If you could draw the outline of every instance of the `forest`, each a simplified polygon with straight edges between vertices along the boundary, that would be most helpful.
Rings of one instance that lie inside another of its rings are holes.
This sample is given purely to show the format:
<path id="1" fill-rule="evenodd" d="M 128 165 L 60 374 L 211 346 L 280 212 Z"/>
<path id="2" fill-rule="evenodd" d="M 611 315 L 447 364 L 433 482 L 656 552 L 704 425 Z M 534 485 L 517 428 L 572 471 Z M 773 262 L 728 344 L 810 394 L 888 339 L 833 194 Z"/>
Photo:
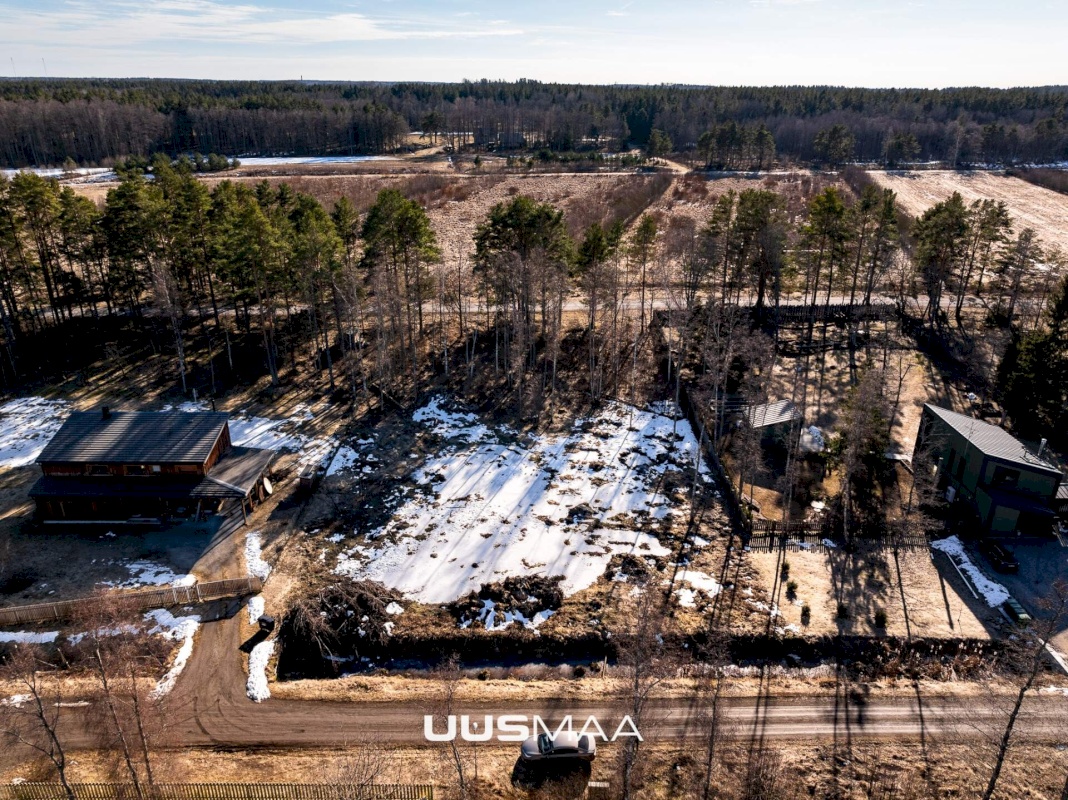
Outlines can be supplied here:
<path id="1" fill-rule="evenodd" d="M 1028 228 L 1015 230 L 1003 202 L 965 202 L 956 193 L 916 220 L 902 216 L 893 191 L 879 187 L 858 170 L 848 174 L 851 185 L 815 183 L 797 197 L 770 187 L 730 189 L 710 199 L 706 218 L 669 218 L 651 208 L 649 191 L 665 191 L 664 183 L 633 177 L 613 193 L 615 214 L 576 225 L 560 206 L 513 191 L 490 209 L 459 257 L 445 258 L 416 182 L 383 189 L 358 206 L 344 195 L 329 207 L 288 185 L 224 180 L 211 187 L 199 180 L 192 161 L 155 156 L 149 177 L 129 169 L 100 206 L 61 183 L 24 171 L 0 182 L 0 378 L 9 389 L 58 378 L 44 370 L 78 371 L 105 356 L 116 357 L 123 343 L 152 341 L 153 351 L 172 359 L 174 388 L 211 394 L 267 376 L 274 387 L 296 368 L 321 370 L 332 388 L 356 396 L 417 397 L 436 376 L 459 370 L 476 373 L 476 349 L 520 417 L 541 410 L 557 389 L 558 360 L 582 358 L 580 393 L 592 399 L 625 394 L 638 345 L 657 309 L 671 308 L 696 320 L 702 307 L 752 307 L 755 322 L 764 321 L 786 291 L 813 307 L 833 303 L 867 305 L 874 297 L 926 298 L 925 321 L 930 335 L 948 343 L 955 336 L 976 337 L 974 314 L 963 315 L 965 295 L 981 298 L 991 311 L 990 324 L 1041 332 L 1039 315 L 1064 258 Z M 737 370 L 741 344 L 725 339 L 709 371 Z M 706 196 L 707 182 L 695 174 L 677 182 L 673 197 Z M 1018 298 L 1038 291 L 1039 303 L 1024 305 Z"/>
<path id="2" fill-rule="evenodd" d="M 798 163 L 835 164 L 851 161 L 892 164 L 907 161 L 936 161 L 949 165 L 1054 163 L 1068 158 L 1068 90 L 1062 87 L 1004 89 L 966 88 L 937 90 L 786 87 L 592 86 L 521 82 L 467 81 L 458 84 L 54 79 L 10 79 L 0 82 L 0 162 L 9 167 L 60 165 L 69 160 L 81 165 L 105 165 L 126 157 L 201 151 L 233 156 L 257 154 L 364 154 L 390 152 L 405 147 L 411 130 L 455 148 L 504 149 L 546 149 L 552 152 L 623 149 L 634 146 L 671 150 L 715 168 L 761 168 L 775 155 Z"/>

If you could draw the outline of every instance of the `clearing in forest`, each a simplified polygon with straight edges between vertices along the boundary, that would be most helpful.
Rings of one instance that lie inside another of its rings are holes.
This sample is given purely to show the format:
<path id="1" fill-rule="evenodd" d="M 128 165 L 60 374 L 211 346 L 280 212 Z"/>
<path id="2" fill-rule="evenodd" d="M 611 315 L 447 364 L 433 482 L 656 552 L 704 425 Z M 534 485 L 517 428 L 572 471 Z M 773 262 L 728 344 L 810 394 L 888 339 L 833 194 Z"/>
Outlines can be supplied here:
<path id="1" fill-rule="evenodd" d="M 918 172 L 874 171 L 869 173 L 878 184 L 897 192 L 898 203 L 910 216 L 919 217 L 930 207 L 948 198 L 954 191 L 959 192 L 966 203 L 983 198 L 1004 201 L 1014 221 L 1015 231 L 1031 226 L 1046 244 L 1055 244 L 1068 250 L 1068 196 L 1035 185 L 1014 177 L 1007 177 L 999 172 L 931 170 Z"/>
<path id="2" fill-rule="evenodd" d="M 394 493 L 395 512 L 383 527 L 365 531 L 339 553 L 337 571 L 360 578 L 376 580 L 424 603 L 451 602 L 485 584 L 523 575 L 562 576 L 565 596 L 592 585 L 604 572 L 614 554 L 664 558 L 673 553 L 658 537 L 676 519 L 686 520 L 689 508 L 687 492 L 679 485 L 693 478 L 698 444 L 687 421 L 612 402 L 594 416 L 576 421 L 567 435 L 526 437 L 506 426 L 486 426 L 474 415 L 451 407 L 439 396 L 413 414 L 413 422 L 428 428 L 444 445 L 411 473 L 411 485 L 399 484 Z M 370 475 L 379 463 L 370 448 L 365 450 L 342 448 L 330 468 L 332 474 Z M 709 478 L 702 463 L 697 476 L 702 483 Z"/>

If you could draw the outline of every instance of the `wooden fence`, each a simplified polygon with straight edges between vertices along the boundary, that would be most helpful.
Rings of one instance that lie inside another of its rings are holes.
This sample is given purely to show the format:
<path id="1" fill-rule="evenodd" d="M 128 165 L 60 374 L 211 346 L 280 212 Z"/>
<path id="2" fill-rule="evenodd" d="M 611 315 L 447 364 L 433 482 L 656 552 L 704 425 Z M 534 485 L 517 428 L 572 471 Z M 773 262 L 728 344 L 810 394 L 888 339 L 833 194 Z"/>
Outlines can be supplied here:
<path id="1" fill-rule="evenodd" d="M 143 797 L 139 796 L 133 784 L 117 783 L 78 783 L 70 785 L 77 800 L 433 800 L 433 787 L 429 785 L 373 785 L 270 783 L 165 783 L 142 787 Z M 27 782 L 0 786 L 0 800 L 68 800 L 62 784 Z"/>
<path id="2" fill-rule="evenodd" d="M 259 593 L 262 589 L 262 580 L 255 577 L 199 583 L 185 587 L 167 587 L 38 604 L 0 608 L 0 626 L 87 617 L 104 608 L 124 612 L 131 612 L 207 602 L 220 599 L 237 598 Z"/>
<path id="3" fill-rule="evenodd" d="M 807 305 L 796 305 L 790 304 L 766 307 L 765 313 L 768 318 L 779 323 L 795 322 L 854 321 L 883 321 L 896 318 L 900 313 L 900 306 L 896 303 L 877 303 L 866 305 L 862 303 L 848 304 L 828 304 L 818 303 Z"/>
<path id="4" fill-rule="evenodd" d="M 826 552 L 840 550 L 847 552 L 924 551 L 929 547 L 928 539 L 922 534 L 907 536 L 867 536 L 855 538 L 850 545 L 840 539 L 823 535 L 819 532 L 805 532 L 759 531 L 754 526 L 754 531 L 744 543 L 751 550 L 763 552 L 772 552 L 777 550 Z"/>

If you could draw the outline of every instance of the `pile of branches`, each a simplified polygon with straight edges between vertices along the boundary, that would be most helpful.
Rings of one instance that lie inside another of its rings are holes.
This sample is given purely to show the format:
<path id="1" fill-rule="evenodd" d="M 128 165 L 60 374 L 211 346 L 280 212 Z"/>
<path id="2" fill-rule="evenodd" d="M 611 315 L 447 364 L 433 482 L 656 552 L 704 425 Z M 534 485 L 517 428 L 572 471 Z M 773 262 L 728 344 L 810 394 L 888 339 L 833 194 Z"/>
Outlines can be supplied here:
<path id="1" fill-rule="evenodd" d="M 278 636 L 281 646 L 278 671 L 280 677 L 323 677 L 336 674 L 344 665 L 378 657 L 384 653 L 390 636 L 393 617 L 386 608 L 394 603 L 400 606 L 401 594 L 376 582 L 351 579 L 345 576 L 331 575 L 313 582 L 311 587 L 293 601 L 282 619 Z"/>
<path id="2" fill-rule="evenodd" d="M 487 627 L 488 614 L 487 609 L 491 607 L 495 623 L 500 624 L 507 614 L 518 615 L 529 621 L 542 611 L 556 611 L 565 599 L 561 588 L 562 576 L 549 577 L 543 576 L 512 576 L 499 583 L 483 584 L 477 592 L 473 592 L 449 605 L 448 610 L 461 626 L 467 623 L 473 628 Z"/>

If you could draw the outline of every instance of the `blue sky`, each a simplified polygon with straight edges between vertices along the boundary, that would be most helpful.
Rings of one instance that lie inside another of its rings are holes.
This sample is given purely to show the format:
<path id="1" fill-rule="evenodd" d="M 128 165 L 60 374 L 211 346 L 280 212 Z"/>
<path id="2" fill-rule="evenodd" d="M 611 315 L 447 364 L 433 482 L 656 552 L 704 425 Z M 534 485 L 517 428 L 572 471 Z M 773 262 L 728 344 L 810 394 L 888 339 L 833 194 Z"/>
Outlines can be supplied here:
<path id="1" fill-rule="evenodd" d="M 0 68 L 5 76 L 148 77 L 445 81 L 490 78 L 602 83 L 781 84 L 833 84 L 863 86 L 1002 86 L 1068 84 L 1068 2 L 1057 0 L 722 0 L 655 2 L 634 0 L 511 2 L 476 0 L 244 0 L 238 3 L 209 0 L 0 0 Z"/>

